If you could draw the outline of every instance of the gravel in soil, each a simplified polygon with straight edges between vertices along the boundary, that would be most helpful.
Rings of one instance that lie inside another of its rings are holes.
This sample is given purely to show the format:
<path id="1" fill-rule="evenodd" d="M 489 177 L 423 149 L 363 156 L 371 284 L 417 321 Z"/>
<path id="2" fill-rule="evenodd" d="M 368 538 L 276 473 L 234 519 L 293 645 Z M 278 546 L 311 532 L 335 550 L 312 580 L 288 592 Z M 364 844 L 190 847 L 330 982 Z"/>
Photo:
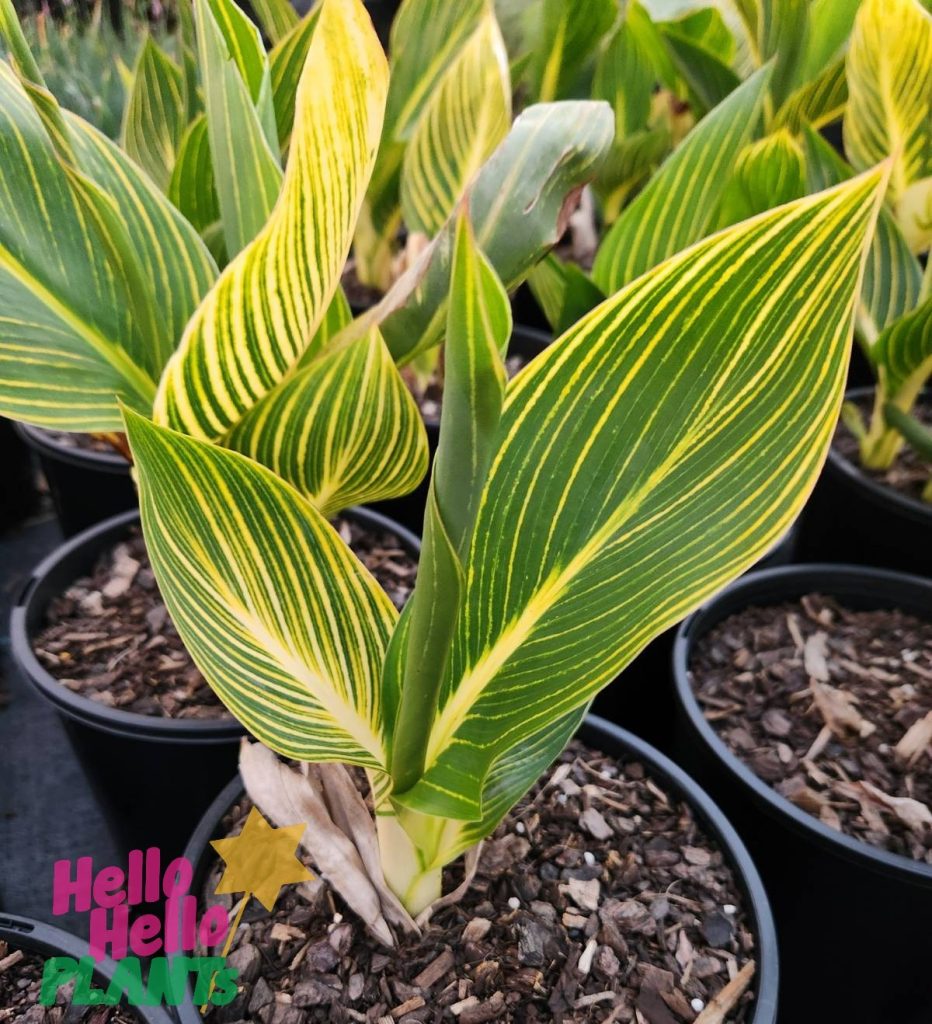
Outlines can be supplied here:
<path id="1" fill-rule="evenodd" d="M 828 598 L 810 594 L 800 600 L 763 608 L 753 607 L 727 618 L 697 642 L 690 668 L 693 688 L 705 716 L 735 755 L 787 799 L 831 827 L 877 847 L 932 864 L 932 624 L 895 610 L 853 611 Z"/>
<path id="2" fill-rule="evenodd" d="M 219 719 L 231 717 L 194 665 L 170 620 L 151 569 L 142 537 L 138 530 L 99 559 L 92 574 L 75 581 L 62 596 L 50 603 L 47 626 L 32 641 L 36 656 L 49 673 L 69 689 L 102 704 L 145 715 L 182 719 Z M 400 609 L 413 588 L 417 565 L 393 534 L 383 531 L 368 532 L 349 519 L 340 519 L 334 525 Z"/>
<path id="3" fill-rule="evenodd" d="M 117 1006 L 80 1007 L 70 1005 L 74 983 L 59 988 L 55 1006 L 42 1006 L 38 1002 L 45 957 L 28 950 L 16 949 L 0 939 L 0 1024 L 138 1024 L 139 1018 L 130 1008 Z"/>
<path id="4" fill-rule="evenodd" d="M 871 470 L 861 465 L 858 441 L 845 424 L 839 421 L 832 445 L 845 459 L 857 467 L 868 477 L 908 497 L 921 501 L 924 488 L 932 477 L 932 465 L 908 445 L 904 444 L 891 467 L 885 470 Z M 932 404 L 917 404 L 913 411 L 914 416 L 927 427 L 932 428 Z M 870 417 L 871 402 L 862 401 L 857 403 L 865 417 Z"/>
<path id="5" fill-rule="evenodd" d="M 102 436 L 92 434 L 58 431 L 43 429 L 42 433 L 58 444 L 64 447 L 87 452 L 110 455 L 116 455 L 120 454 L 115 447 Z"/>
<path id="6" fill-rule="evenodd" d="M 687 804 L 667 794 L 638 761 L 619 762 L 574 743 L 484 845 L 475 879 L 461 903 L 437 910 L 421 937 L 393 953 L 368 940 L 365 929 L 322 880 L 285 888 L 271 916 L 255 900 L 247 907 L 228 964 L 239 969 L 240 991 L 232 1004 L 208 1012 L 213 1024 L 316 1024 L 320 1022 L 453 1022 L 477 1024 L 484 1022 L 636 1022 L 640 1024 L 741 1024 L 752 1019 L 755 942 L 736 882 L 718 847 L 703 833 Z M 238 833 L 251 806 L 245 799 L 232 808 L 225 821 L 229 834 Z M 451 891 L 463 880 L 461 867 L 446 870 L 443 891 Z M 203 892 L 212 894 L 223 867 L 218 861 L 208 873 Z M 205 900 L 232 909 L 234 897 L 207 895 Z"/>

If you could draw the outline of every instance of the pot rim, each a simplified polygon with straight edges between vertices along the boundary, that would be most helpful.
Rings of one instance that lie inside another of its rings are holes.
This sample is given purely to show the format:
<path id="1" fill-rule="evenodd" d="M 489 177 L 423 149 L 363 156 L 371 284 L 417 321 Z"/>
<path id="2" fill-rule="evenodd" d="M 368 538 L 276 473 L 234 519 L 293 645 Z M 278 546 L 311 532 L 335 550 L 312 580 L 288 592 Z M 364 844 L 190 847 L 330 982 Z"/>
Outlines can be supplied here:
<path id="1" fill-rule="evenodd" d="M 89 545 L 100 551 L 109 543 L 123 537 L 130 525 L 140 522 L 140 511 L 134 509 L 102 521 L 64 542 L 41 561 L 31 573 L 14 604 L 10 618 L 10 643 L 13 660 L 18 669 L 43 697 L 69 718 L 94 729 L 124 737 L 129 736 L 152 742 L 210 744 L 238 742 L 247 732 L 236 719 L 176 719 L 151 716 L 107 706 L 70 690 L 49 673 L 39 661 L 33 649 L 29 620 L 43 621 L 46 605 L 37 596 L 41 583 L 77 552 Z M 414 534 L 388 517 L 362 506 L 354 506 L 340 514 L 361 523 L 393 533 L 410 553 L 418 554 L 421 542 Z"/>
<path id="2" fill-rule="evenodd" d="M 28 917 L 0 911 L 0 938 L 46 957 L 60 953 L 78 960 L 89 955 L 88 946 L 76 936 L 56 926 Z M 170 1012 L 162 1006 L 131 1006 L 132 1010 L 143 1024 L 173 1024 Z M 117 964 L 108 956 L 95 964 L 95 973 L 99 979 L 110 982 Z"/>
<path id="3" fill-rule="evenodd" d="M 20 421 L 14 421 L 14 427 L 19 435 L 30 447 L 46 457 L 89 470 L 122 476 L 130 475 L 131 465 L 125 458 L 116 452 L 97 452 L 64 445 L 53 437 L 46 429 Z"/>
<path id="4" fill-rule="evenodd" d="M 755 1000 L 750 1024 L 776 1024 L 779 988 L 779 956 L 774 921 L 764 885 L 747 849 L 734 828 L 714 801 L 686 772 L 653 746 L 619 726 L 593 714 L 588 714 L 578 732 L 584 741 L 608 754 L 620 758 L 624 755 L 603 747 L 619 749 L 648 764 L 650 775 L 677 792 L 696 814 L 703 827 L 720 848 L 733 871 L 756 939 L 755 954 L 756 967 L 753 981 Z M 183 855 L 194 866 L 194 885 L 199 885 L 203 877 L 205 856 L 221 822 L 231 805 L 245 791 L 238 773 L 221 791 L 205 812 L 185 848 Z M 196 1024 L 201 1019 L 191 1004 L 190 997 L 179 1009 L 180 1024 Z"/>
<path id="5" fill-rule="evenodd" d="M 865 473 L 861 467 L 847 458 L 831 443 L 829 450 L 826 466 L 827 471 L 843 479 L 851 487 L 862 492 L 869 501 L 887 511 L 897 513 L 932 529 L 932 505 L 900 492 L 885 484 L 878 482 Z M 849 389 L 845 394 L 846 401 L 868 398 L 873 398 L 876 388 L 869 386 Z M 923 395 L 930 398 L 930 391 L 924 390 Z"/>
<path id="6" fill-rule="evenodd" d="M 832 828 L 794 805 L 756 774 L 732 752 L 704 716 L 689 681 L 689 661 L 696 641 L 734 611 L 756 604 L 764 605 L 804 594 L 816 589 L 841 599 L 853 593 L 862 593 L 879 608 L 899 607 L 896 592 L 912 591 L 914 605 L 924 603 L 932 610 L 932 580 L 895 571 L 850 564 L 808 563 L 771 568 L 748 574 L 718 593 L 679 626 L 674 639 L 672 658 L 676 698 L 693 732 L 697 734 L 704 746 L 750 796 L 759 800 L 772 817 L 789 820 L 791 827 L 819 845 L 826 845 L 839 857 L 882 874 L 932 888 L 932 866 L 894 852 L 883 850 Z"/>

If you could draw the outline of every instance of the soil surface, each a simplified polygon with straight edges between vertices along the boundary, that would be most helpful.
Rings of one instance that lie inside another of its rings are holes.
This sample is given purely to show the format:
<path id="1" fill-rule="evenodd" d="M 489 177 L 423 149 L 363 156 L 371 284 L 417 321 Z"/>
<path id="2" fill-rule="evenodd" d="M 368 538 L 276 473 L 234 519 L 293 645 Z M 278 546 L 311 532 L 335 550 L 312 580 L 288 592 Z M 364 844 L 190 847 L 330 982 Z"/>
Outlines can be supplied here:
<path id="1" fill-rule="evenodd" d="M 886 470 L 872 470 L 861 466 L 858 441 L 843 422 L 839 422 L 833 442 L 834 448 L 868 477 L 916 500 L 922 500 L 923 490 L 932 476 L 932 465 L 907 444 L 903 445 L 892 466 Z M 926 426 L 932 428 L 932 405 L 917 403 L 912 415 Z M 872 405 L 871 401 L 860 401 L 856 403 L 866 418 L 870 416 Z"/>
<path id="2" fill-rule="evenodd" d="M 897 611 L 850 611 L 831 599 L 812 594 L 799 600 L 765 608 L 752 607 L 730 617 L 698 641 L 691 665 L 693 688 L 706 716 L 732 751 L 764 780 L 799 807 L 836 829 L 878 847 L 932 864 L 932 625 Z"/>
<path id="3" fill-rule="evenodd" d="M 751 1021 L 755 943 L 735 880 L 718 847 L 699 828 L 688 805 L 666 794 L 635 760 L 623 764 L 574 743 L 485 843 L 475 880 L 460 904 L 436 910 L 420 941 L 410 941 L 395 954 L 369 941 L 361 924 L 322 880 L 284 888 L 272 916 L 253 900 L 247 907 L 229 963 L 240 970 L 240 992 L 234 1002 L 207 1015 L 214 1023 L 241 1021 L 262 1024 L 316 1024 L 320 1022 L 527 1022 L 636 1022 L 640 1024 L 704 1024 Z M 238 833 L 251 805 L 244 799 L 226 818 L 229 833 Z M 444 891 L 450 892 L 463 880 L 461 865 L 445 871 Z M 223 865 L 218 862 L 206 878 L 205 894 L 214 891 Z M 207 896 L 231 909 L 233 896 Z"/>
<path id="4" fill-rule="evenodd" d="M 352 310 L 357 313 L 370 308 L 378 304 L 385 295 L 382 291 L 371 286 L 363 284 L 359 279 L 356 272 L 355 260 L 351 258 L 347 263 L 342 274 L 341 283 Z"/>
<path id="5" fill-rule="evenodd" d="M 0 1024 L 138 1024 L 139 1018 L 131 1008 L 118 1006 L 81 1007 L 71 1005 L 73 983 L 60 989 L 54 1006 L 42 1006 L 38 1002 L 45 957 L 28 950 L 17 949 L 0 939 Z"/>
<path id="6" fill-rule="evenodd" d="M 92 574 L 76 581 L 63 595 L 50 604 L 47 627 L 33 640 L 34 653 L 49 673 L 73 691 L 104 704 L 140 714 L 174 718 L 218 719 L 231 717 L 194 665 L 170 620 L 151 569 L 142 536 L 137 529 L 127 540 L 102 555 Z M 347 518 L 335 523 L 344 538 L 400 609 L 412 591 L 418 565 L 393 535 L 385 531 L 367 532 Z"/>
<path id="7" fill-rule="evenodd" d="M 117 456 L 121 455 L 116 448 L 101 436 L 91 434 L 66 432 L 42 429 L 42 433 L 61 446 L 82 451 Z"/>

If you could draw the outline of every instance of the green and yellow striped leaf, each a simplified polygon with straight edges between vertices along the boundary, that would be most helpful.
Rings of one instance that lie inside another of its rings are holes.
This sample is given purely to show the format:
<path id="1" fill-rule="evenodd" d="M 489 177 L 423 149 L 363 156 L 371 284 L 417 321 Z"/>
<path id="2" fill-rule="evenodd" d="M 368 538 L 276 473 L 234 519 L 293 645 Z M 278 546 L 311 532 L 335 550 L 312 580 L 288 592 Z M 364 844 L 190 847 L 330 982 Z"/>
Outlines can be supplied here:
<path id="1" fill-rule="evenodd" d="M 428 464 L 427 438 L 419 410 L 385 346 L 376 328 L 346 349 L 327 351 L 273 390 L 240 420 L 220 443 L 256 460 L 290 483 L 328 518 L 349 506 L 397 497 L 412 491 L 424 477 Z"/>
<path id="2" fill-rule="evenodd" d="M 932 238 L 932 15 L 916 0 L 863 0 L 855 24 L 847 59 L 847 76 L 850 95 L 844 127 L 845 150 L 854 167 L 860 170 L 892 154 L 895 160 L 889 195 L 900 226 L 914 253 L 928 249 Z"/>
<path id="3" fill-rule="evenodd" d="M 807 193 L 805 157 L 801 146 L 787 129 L 780 129 L 765 138 L 750 144 L 739 155 L 734 172 L 722 198 L 717 225 L 725 227 L 801 197 Z"/>
<path id="4" fill-rule="evenodd" d="M 666 161 L 639 195 L 622 213 L 603 240 L 593 267 L 593 278 L 604 294 L 610 295 L 667 257 L 702 238 L 711 226 L 735 161 L 754 130 L 762 108 L 770 71 L 762 68 L 699 123 Z"/>
<path id="5" fill-rule="evenodd" d="M 476 244 L 468 218 L 461 212 L 456 224 L 444 367 L 445 373 L 439 444 L 434 463 L 426 514 L 418 584 L 407 614 L 401 698 L 393 735 L 392 774 L 396 788 L 407 789 L 417 781 L 424 768 L 423 757 L 462 593 L 464 557 L 471 538 L 478 505 L 493 455 L 506 387 L 504 357 L 511 331 L 511 308 L 506 291 Z"/>
<path id="6" fill-rule="evenodd" d="M 905 411 L 909 411 L 932 375 L 932 298 L 929 298 L 911 313 L 893 322 L 882 331 L 871 350 L 871 355 L 879 372 L 881 386 L 887 398 Z"/>
<path id="7" fill-rule="evenodd" d="M 861 0 L 810 0 L 808 23 L 804 52 L 799 66 L 799 80 L 812 81 L 845 53 Z"/>
<path id="8" fill-rule="evenodd" d="M 859 341 L 869 349 L 884 328 L 915 308 L 920 296 L 922 284 L 922 271 L 918 261 L 911 253 L 908 244 L 888 211 L 883 208 L 879 216 L 867 260 L 856 322 Z M 849 179 L 854 171 L 820 135 L 807 126 L 803 134 L 809 192 L 820 191 Z"/>
<path id="9" fill-rule="evenodd" d="M 222 236 L 220 207 L 213 172 L 206 116 L 200 113 L 189 126 L 181 142 L 168 189 L 169 198 L 191 224 L 206 238 L 214 231 Z M 224 259 L 217 262 L 226 263 L 224 246 Z"/>
<path id="10" fill-rule="evenodd" d="M 199 60 L 204 91 L 207 124 L 214 179 L 220 206 L 227 252 L 231 259 L 256 238 L 266 223 L 279 195 L 282 182 L 267 60 L 257 30 L 230 0 L 194 0 Z"/>
<path id="11" fill-rule="evenodd" d="M 60 119 L 74 164 L 62 164 L 29 97 L 8 66 L 0 62 L 0 397 L 3 414 L 37 424 L 66 430 L 109 431 L 121 429 L 117 398 L 140 410 L 150 410 L 160 373 L 190 316 L 217 272 L 199 237 L 150 181 L 114 144 L 72 114 Z M 157 321 L 136 322 L 135 314 L 148 302 L 158 309 Z M 128 276 L 146 290 L 147 295 L 130 295 Z M 121 238 L 101 239 L 114 225 L 121 226 Z M 113 244 L 119 244 L 122 265 L 115 267 Z"/>
<path id="12" fill-rule="evenodd" d="M 593 62 L 597 46 L 612 27 L 618 14 L 617 0 L 542 0 L 538 23 L 539 27 L 532 48 L 529 66 L 530 92 L 536 102 L 548 102 L 585 95 L 584 76 L 588 66 Z"/>
<path id="13" fill-rule="evenodd" d="M 848 97 L 845 63 L 843 58 L 839 58 L 815 77 L 793 92 L 779 110 L 774 123 L 776 128 L 787 127 L 790 131 L 798 133 L 806 123 L 818 128 L 840 118 L 844 113 Z"/>
<path id="14" fill-rule="evenodd" d="M 294 123 L 295 105 L 298 85 L 320 12 L 319 1 L 298 24 L 277 43 L 269 55 L 269 61 L 273 101 L 280 149 L 285 153 L 289 146 Z"/>
<path id="15" fill-rule="evenodd" d="M 879 170 L 825 193 L 802 199 L 715 235 L 655 268 L 593 311 L 511 381 L 504 409 L 498 448 L 480 505 L 466 566 L 465 591 L 421 781 L 393 799 L 412 811 L 479 821 L 486 779 L 500 757 L 592 699 L 649 641 L 747 568 L 786 530 L 804 503 L 820 471 L 833 433 L 845 385 L 854 308 L 866 251 L 885 183 Z"/>
<path id="16" fill-rule="evenodd" d="M 418 231 L 432 239 L 446 222 L 472 179 L 508 132 L 511 122 L 511 87 L 504 43 L 492 9 L 488 8 L 475 31 L 459 52 L 424 110 L 405 152 L 401 181 L 401 200 L 404 221 L 409 230 Z"/>
<path id="17" fill-rule="evenodd" d="M 273 46 L 279 43 L 292 32 L 299 22 L 300 18 L 290 0 L 251 0 L 251 6 L 257 18 L 263 32 Z"/>
<path id="18" fill-rule="evenodd" d="M 515 288 L 563 235 L 569 213 L 581 188 L 595 176 L 611 142 L 614 117 L 605 102 L 569 102 L 531 106 L 516 119 L 508 136 L 481 170 L 468 194 L 470 215 L 478 245 L 508 290 Z M 381 303 L 344 332 L 343 342 L 378 324 L 395 361 L 402 365 L 440 341 L 445 331 L 455 223 L 449 222 L 412 268 L 396 284 Z"/>
<path id="19" fill-rule="evenodd" d="M 652 95 L 659 76 L 653 58 L 649 39 L 645 37 L 645 20 L 649 18 L 637 2 L 628 6 L 620 23 L 612 34 L 597 60 L 591 97 L 608 101 L 615 113 L 616 144 L 627 137 L 647 127 L 651 111 Z"/>
<path id="20" fill-rule="evenodd" d="M 774 108 L 779 108 L 800 81 L 801 69 L 806 56 L 810 25 L 809 12 L 810 0 L 734 0 L 746 23 L 754 59 L 758 66 L 773 60 L 773 75 L 770 85 L 770 99 Z"/>
<path id="21" fill-rule="evenodd" d="M 126 104 L 122 128 L 122 143 L 125 150 L 150 176 L 163 191 L 167 191 L 178 151 L 186 125 L 183 72 L 150 37 L 141 47 L 134 70 L 133 83 Z"/>
<path id="22" fill-rule="evenodd" d="M 582 317 L 602 302 L 606 297 L 577 264 L 563 262 L 551 252 L 529 274 L 528 283 L 549 324 L 555 335 L 561 335 Z"/>
<path id="23" fill-rule="evenodd" d="M 668 127 L 663 124 L 637 132 L 619 141 L 617 137 L 608 156 L 604 162 L 596 180 L 594 186 L 601 202 L 603 218 L 608 226 L 615 222 L 632 194 L 652 173 L 669 153 L 672 146 L 672 136 Z"/>
<path id="24" fill-rule="evenodd" d="M 270 219 L 257 238 L 230 263 L 189 324 L 180 347 L 163 375 L 155 408 L 157 421 L 201 438 L 217 440 L 290 373 L 307 348 L 324 317 L 339 284 L 358 210 L 370 175 L 382 125 L 387 75 L 385 58 L 361 0 L 324 0 L 298 91 L 295 131 L 281 194 Z"/>
<path id="25" fill-rule="evenodd" d="M 138 472 L 143 533 L 161 593 L 188 652 L 220 699 L 250 732 L 277 753 L 304 761 L 337 761 L 379 770 L 387 765 L 383 694 L 379 676 L 386 645 L 398 615 L 387 596 L 318 511 L 274 474 L 241 455 L 157 426 L 127 409 L 126 426 Z"/>

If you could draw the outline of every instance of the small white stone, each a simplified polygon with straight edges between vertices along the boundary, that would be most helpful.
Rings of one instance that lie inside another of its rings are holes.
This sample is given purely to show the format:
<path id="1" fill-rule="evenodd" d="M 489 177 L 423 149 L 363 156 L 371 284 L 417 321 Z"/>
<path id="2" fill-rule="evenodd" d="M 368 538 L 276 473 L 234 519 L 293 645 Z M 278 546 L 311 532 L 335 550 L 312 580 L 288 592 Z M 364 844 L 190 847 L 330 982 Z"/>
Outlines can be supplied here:
<path id="1" fill-rule="evenodd" d="M 516 897 L 512 897 L 508 899 L 508 904 L 511 909 L 515 910 L 519 909 L 520 905 L 520 900 Z"/>
<path id="2" fill-rule="evenodd" d="M 561 805 L 565 805 L 567 801 L 567 797 L 565 793 L 558 793 L 556 797 L 557 802 Z"/>
<path id="3" fill-rule="evenodd" d="M 589 866 L 593 866 L 596 862 L 595 856 L 589 851 L 584 851 L 583 857 L 585 864 Z"/>
<path id="4" fill-rule="evenodd" d="M 736 905 L 730 904 L 726 904 L 723 906 L 723 910 L 726 915 L 732 915 L 736 914 L 737 910 Z"/>
<path id="5" fill-rule="evenodd" d="M 333 924 L 340 924 L 343 920 L 343 916 L 340 912 L 335 912 L 333 916 Z"/>
<path id="6" fill-rule="evenodd" d="M 526 831 L 523 822 L 517 822 L 515 826 L 515 831 L 519 834 L 523 835 Z"/>
<path id="7" fill-rule="evenodd" d="M 702 999 L 696 997 L 691 1000 L 690 1005 L 693 1010 L 697 1013 L 701 1012 L 704 1008 L 705 1005 Z"/>

